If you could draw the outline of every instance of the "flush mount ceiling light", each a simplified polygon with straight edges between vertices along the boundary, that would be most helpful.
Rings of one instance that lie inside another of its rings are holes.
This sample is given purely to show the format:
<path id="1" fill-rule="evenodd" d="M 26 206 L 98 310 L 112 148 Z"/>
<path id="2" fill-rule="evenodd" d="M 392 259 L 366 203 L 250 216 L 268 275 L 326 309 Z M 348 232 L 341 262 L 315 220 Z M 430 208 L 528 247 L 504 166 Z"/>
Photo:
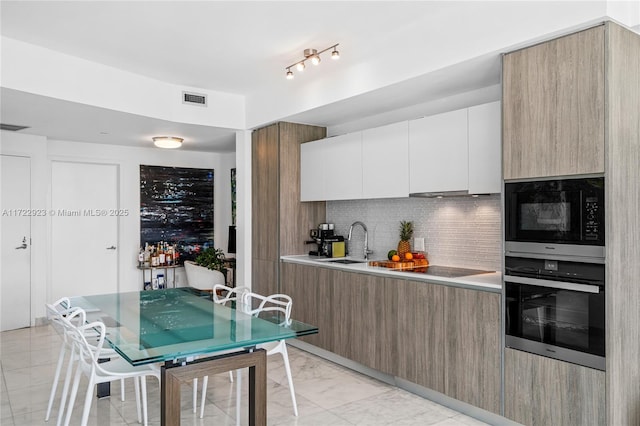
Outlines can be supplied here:
<path id="1" fill-rule="evenodd" d="M 161 148 L 169 149 L 173 149 L 181 147 L 183 140 L 182 138 L 174 137 L 163 136 L 159 137 L 152 137 L 155 146 Z"/>
<path id="2" fill-rule="evenodd" d="M 321 61 L 320 54 L 321 54 L 331 49 L 334 49 L 331 53 L 331 58 L 335 60 L 339 59 L 340 57 L 339 51 L 337 49 L 338 43 L 320 51 L 318 51 L 315 49 L 305 49 L 303 53 L 305 58 L 285 68 L 286 70 L 286 79 L 293 79 L 294 77 L 293 71 L 290 69 L 294 67 L 300 72 L 304 71 L 305 67 L 305 62 L 310 61 L 314 65 L 318 65 Z"/>

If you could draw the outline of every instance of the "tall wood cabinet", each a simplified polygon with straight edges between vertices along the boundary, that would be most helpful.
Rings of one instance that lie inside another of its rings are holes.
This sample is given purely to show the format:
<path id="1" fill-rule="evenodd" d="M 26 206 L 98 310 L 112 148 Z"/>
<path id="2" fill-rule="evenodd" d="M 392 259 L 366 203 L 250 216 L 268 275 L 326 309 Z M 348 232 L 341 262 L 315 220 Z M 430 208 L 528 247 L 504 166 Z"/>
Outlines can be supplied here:
<path id="1" fill-rule="evenodd" d="M 504 178 L 508 179 L 597 173 L 604 173 L 605 51 L 605 26 L 600 26 L 506 54 L 503 58 L 503 142 Z"/>
<path id="2" fill-rule="evenodd" d="M 640 159 L 640 35 L 610 21 L 596 27 L 505 55 L 503 59 L 503 166 L 505 179 L 600 173 L 605 175 L 606 335 L 606 369 L 604 373 L 538 357 L 507 349 L 505 357 L 505 416 L 526 424 L 581 424 L 640 425 L 640 364 L 637 357 L 640 352 L 640 261 L 638 243 L 640 224 L 640 180 L 637 175 Z M 557 398 L 540 399 L 537 388 L 549 389 Z M 565 395 L 557 386 L 565 386 L 569 394 Z M 531 410 L 541 412 L 540 416 L 531 417 Z M 606 407 L 600 406 L 606 397 Z"/>
<path id="3" fill-rule="evenodd" d="M 326 128 L 291 123 L 281 122 L 254 131 L 252 135 L 252 290 L 262 294 L 271 294 L 279 292 L 279 257 L 283 255 L 302 254 L 308 251 L 310 247 L 303 245 L 309 236 L 309 230 L 324 222 L 326 214 L 324 202 L 300 203 L 300 143 L 326 137 Z"/>

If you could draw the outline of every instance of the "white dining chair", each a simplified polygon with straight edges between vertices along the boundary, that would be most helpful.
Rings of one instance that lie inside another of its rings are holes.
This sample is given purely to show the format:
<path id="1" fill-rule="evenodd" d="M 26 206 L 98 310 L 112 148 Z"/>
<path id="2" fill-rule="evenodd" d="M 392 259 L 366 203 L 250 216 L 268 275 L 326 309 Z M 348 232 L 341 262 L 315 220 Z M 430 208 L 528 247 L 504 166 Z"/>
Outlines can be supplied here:
<path id="1" fill-rule="evenodd" d="M 258 316 L 266 312 L 275 312 L 281 314 L 281 325 L 289 325 L 291 322 L 292 298 L 284 294 L 276 294 L 265 296 L 256 293 L 250 292 L 243 295 L 243 305 L 247 307 L 249 315 Z M 287 348 L 285 340 L 281 340 L 274 342 L 269 342 L 257 345 L 257 349 L 265 349 L 267 357 L 278 353 L 282 356 L 287 377 L 294 413 L 298 417 L 298 411 Z"/>
<path id="2" fill-rule="evenodd" d="M 266 312 L 275 312 L 281 314 L 281 324 L 286 325 L 290 324 L 291 320 L 292 299 L 288 295 L 280 294 L 274 294 L 269 296 L 265 296 L 255 293 L 246 290 L 241 296 L 241 305 L 245 313 L 255 316 L 259 316 Z M 298 416 L 297 404 L 296 400 L 288 354 L 285 340 L 275 341 L 257 345 L 256 348 L 266 350 L 266 355 L 282 354 L 286 373 L 293 407 L 294 415 Z M 240 405 L 239 403 L 241 391 L 241 373 L 239 369 L 236 386 L 237 398 L 237 418 L 239 418 Z M 200 418 L 203 418 L 203 413 L 206 389 L 203 385 L 202 394 L 202 400 Z"/>
<path id="3" fill-rule="evenodd" d="M 47 319 L 48 319 L 55 330 L 62 340 L 60 348 L 58 360 L 51 389 L 45 418 L 45 422 L 49 420 L 62 368 L 69 344 L 66 338 L 65 328 L 62 322 L 62 317 L 71 311 L 69 298 L 64 297 L 51 304 L 46 304 Z"/>
<path id="4" fill-rule="evenodd" d="M 106 331 L 106 326 L 99 321 L 77 327 L 69 322 L 67 331 L 69 338 L 73 345 L 73 354 L 78 358 L 78 365 L 74 378 L 72 390 L 69 399 L 69 405 L 65 419 L 65 426 L 69 425 L 75 402 L 81 376 L 84 374 L 88 380 L 81 422 L 81 426 L 85 426 L 87 423 L 95 386 L 99 384 L 132 377 L 136 386 L 136 399 L 138 415 L 138 422 L 141 422 L 140 411 L 142 405 L 142 423 L 146 426 L 148 421 L 146 383 L 146 376 L 156 377 L 160 382 L 160 371 L 152 365 L 133 366 L 121 357 L 102 363 L 97 362 L 100 358 L 104 358 L 104 346 Z M 93 345 L 87 341 L 87 332 L 96 330 L 97 343 Z M 140 392 L 142 399 L 140 403 Z"/>
<path id="5" fill-rule="evenodd" d="M 213 301 L 218 304 L 225 305 L 242 299 L 244 295 L 250 292 L 249 288 L 244 286 L 230 287 L 220 284 L 215 284 L 213 287 Z M 208 376 L 204 376 L 202 382 L 200 418 L 203 418 L 204 414 L 204 409 L 206 398 L 206 391 L 208 384 Z M 197 396 L 198 380 L 196 377 L 193 381 L 193 412 L 197 413 Z M 233 382 L 233 375 L 232 371 L 229 371 L 229 377 L 231 382 Z M 239 410 L 240 406 L 239 402 L 237 404 L 237 418 L 239 418 Z M 238 401 L 241 397 L 239 389 L 237 395 Z"/>
<path id="6" fill-rule="evenodd" d="M 49 420 L 65 358 L 67 354 L 71 354 L 71 343 L 67 336 L 65 322 L 62 320 L 73 321 L 74 325 L 81 325 L 86 319 L 86 315 L 84 311 L 77 307 L 72 307 L 69 298 L 64 297 L 50 304 L 46 304 L 47 317 L 52 326 L 61 337 L 62 341 L 60 348 L 58 360 L 46 412 L 45 421 Z M 70 357 L 67 367 L 68 374 L 65 381 L 66 387 L 63 391 L 63 395 L 61 399 L 61 407 L 60 412 L 64 412 L 64 403 L 67 395 L 71 372 L 73 367 L 74 360 Z M 114 350 L 104 350 L 104 356 L 115 357 L 119 356 Z M 124 378 L 121 382 L 121 400 L 125 401 L 124 382 Z M 62 415 L 59 414 L 57 424 L 60 424 Z"/>

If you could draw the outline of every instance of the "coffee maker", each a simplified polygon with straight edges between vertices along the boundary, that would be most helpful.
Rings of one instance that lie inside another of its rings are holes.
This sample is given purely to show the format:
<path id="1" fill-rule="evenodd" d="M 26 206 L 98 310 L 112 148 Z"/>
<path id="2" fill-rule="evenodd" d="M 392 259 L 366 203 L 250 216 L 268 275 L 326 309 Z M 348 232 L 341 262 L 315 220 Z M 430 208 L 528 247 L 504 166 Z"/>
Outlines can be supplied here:
<path id="1" fill-rule="evenodd" d="M 310 234 L 311 240 L 304 242 L 307 244 L 317 244 L 317 250 L 308 251 L 310 256 L 332 257 L 340 256 L 344 256 L 344 236 L 335 235 L 334 224 L 332 223 L 322 223 L 316 228 L 310 230 Z M 342 243 L 342 250 L 340 250 L 340 243 Z"/>

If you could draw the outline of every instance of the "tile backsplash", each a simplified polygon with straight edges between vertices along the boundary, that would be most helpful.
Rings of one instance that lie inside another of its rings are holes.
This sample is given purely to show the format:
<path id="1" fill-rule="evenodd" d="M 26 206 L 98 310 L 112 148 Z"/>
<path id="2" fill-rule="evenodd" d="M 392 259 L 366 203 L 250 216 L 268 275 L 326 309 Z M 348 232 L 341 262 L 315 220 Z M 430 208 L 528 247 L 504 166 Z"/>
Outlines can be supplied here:
<path id="1" fill-rule="evenodd" d="M 336 234 L 347 236 L 350 225 L 356 221 L 362 221 L 368 227 L 369 248 L 375 252 L 368 259 L 384 259 L 388 251 L 396 248 L 399 240 L 400 220 L 414 221 L 414 238 L 424 238 L 430 264 L 496 270 L 501 268 L 501 244 L 502 240 L 500 194 L 476 197 L 454 197 L 438 199 L 419 198 L 335 201 L 327 202 L 327 222 L 335 224 Z M 364 237 L 362 228 L 355 226 L 349 248 L 349 256 L 362 258 Z"/>

